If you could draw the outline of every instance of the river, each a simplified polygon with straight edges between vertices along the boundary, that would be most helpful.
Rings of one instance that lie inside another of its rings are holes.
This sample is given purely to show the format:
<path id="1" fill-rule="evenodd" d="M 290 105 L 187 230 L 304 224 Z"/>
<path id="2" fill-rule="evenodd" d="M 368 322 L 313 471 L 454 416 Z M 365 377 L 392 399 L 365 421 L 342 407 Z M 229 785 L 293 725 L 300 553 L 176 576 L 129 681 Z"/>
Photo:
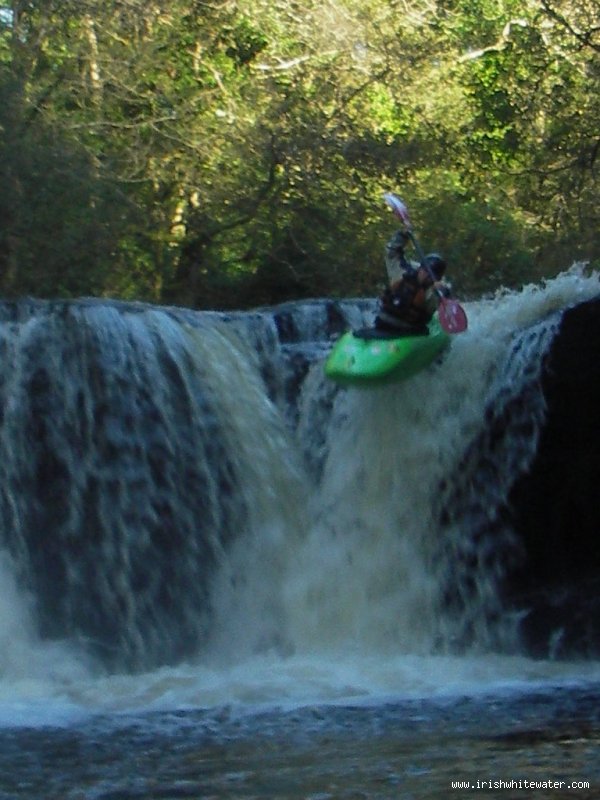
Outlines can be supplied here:
<path id="1" fill-rule="evenodd" d="M 515 610 L 503 610 L 497 589 L 505 566 L 519 551 L 509 526 L 499 525 L 498 512 L 515 478 L 532 460 L 545 413 L 538 375 L 564 307 L 598 294 L 598 278 L 574 269 L 548 283 L 466 304 L 470 324 L 440 363 L 405 384 L 370 391 L 338 390 L 323 378 L 322 361 L 328 345 L 319 332 L 322 304 L 308 304 L 293 320 L 300 335 L 282 346 L 270 311 L 229 317 L 89 301 L 5 306 L 0 324 L 2 426 L 0 441 L 0 798 L 95 800 L 138 798 L 332 798 L 597 797 L 600 786 L 600 665 L 594 661 L 528 658 L 519 646 Z M 486 413 L 518 395 L 528 401 L 513 408 L 501 446 L 485 452 Z M 371 306 L 349 302 L 345 310 L 350 324 L 368 322 Z"/>

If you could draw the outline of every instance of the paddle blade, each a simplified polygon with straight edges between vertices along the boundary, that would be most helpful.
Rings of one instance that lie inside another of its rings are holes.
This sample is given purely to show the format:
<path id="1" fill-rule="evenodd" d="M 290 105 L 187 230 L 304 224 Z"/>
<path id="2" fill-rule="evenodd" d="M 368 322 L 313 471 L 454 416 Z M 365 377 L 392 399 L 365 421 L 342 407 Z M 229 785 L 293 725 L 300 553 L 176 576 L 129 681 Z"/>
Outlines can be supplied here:
<path id="1" fill-rule="evenodd" d="M 408 210 L 406 206 L 399 196 L 394 193 L 389 192 L 384 194 L 384 198 L 389 207 L 390 207 L 403 223 L 408 230 L 412 230 L 412 224 L 409 215 Z"/>
<path id="2" fill-rule="evenodd" d="M 457 334 L 463 332 L 467 329 L 468 323 L 466 314 L 464 310 L 457 301 L 447 298 L 442 298 L 439 305 L 438 312 L 438 316 L 442 329 L 448 333 L 453 334 Z"/>

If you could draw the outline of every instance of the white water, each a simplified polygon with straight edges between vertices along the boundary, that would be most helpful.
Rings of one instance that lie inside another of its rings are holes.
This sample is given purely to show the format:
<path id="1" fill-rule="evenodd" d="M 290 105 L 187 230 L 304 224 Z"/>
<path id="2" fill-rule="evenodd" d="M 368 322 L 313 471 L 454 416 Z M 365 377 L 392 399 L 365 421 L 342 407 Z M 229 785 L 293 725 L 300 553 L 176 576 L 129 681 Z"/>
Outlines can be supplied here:
<path id="1" fill-rule="evenodd" d="M 600 665 L 545 662 L 478 651 L 464 656 L 431 655 L 440 629 L 438 599 L 439 571 L 431 569 L 441 538 L 433 511 L 440 480 L 453 473 L 465 443 L 481 432 L 483 413 L 515 331 L 541 321 L 552 312 L 599 294 L 598 275 L 587 277 L 575 269 L 546 284 L 466 305 L 470 331 L 456 339 L 444 361 L 405 384 L 366 392 L 340 391 L 328 427 L 327 456 L 318 488 L 305 469 L 301 445 L 285 425 L 285 413 L 266 398 L 257 370 L 237 336 L 217 326 L 211 333 L 191 334 L 204 367 L 212 351 L 220 356 L 210 363 L 212 389 L 222 400 L 220 411 L 244 478 L 243 492 L 250 514 L 242 537 L 230 551 L 221 553 L 221 570 L 213 588 L 217 622 L 209 649 L 185 664 L 136 675 L 105 675 L 69 642 L 48 644 L 37 637 L 29 598 L 16 585 L 13 567 L 5 553 L 0 560 L 0 722 L 7 725 L 60 723 L 94 714 L 231 706 L 240 710 L 315 703 L 376 702 L 390 698 L 486 692 L 553 682 L 600 680 Z M 320 363 L 306 381 L 302 409 L 314 411 L 313 394 L 324 390 Z M 476 575 L 481 605 L 492 602 L 493 587 L 484 573 Z M 549 342 L 552 329 L 542 326 L 541 347 Z M 230 391 L 233 373 L 244 391 Z M 298 429 L 310 429 L 310 420 L 303 418 Z"/>

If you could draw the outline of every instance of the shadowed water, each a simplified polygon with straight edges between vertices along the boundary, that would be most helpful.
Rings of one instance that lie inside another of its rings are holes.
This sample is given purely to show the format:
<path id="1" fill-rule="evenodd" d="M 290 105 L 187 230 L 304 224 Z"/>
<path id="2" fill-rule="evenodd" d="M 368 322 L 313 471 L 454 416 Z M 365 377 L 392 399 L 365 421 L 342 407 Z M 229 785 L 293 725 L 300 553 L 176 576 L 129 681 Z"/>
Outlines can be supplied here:
<path id="1" fill-rule="evenodd" d="M 149 798 L 321 798 L 449 798 L 484 797 L 597 798 L 600 776 L 597 756 L 600 731 L 598 688 L 581 689 L 560 687 L 519 694 L 503 691 L 480 697 L 465 696 L 437 702 L 424 699 L 367 706 L 313 706 L 286 712 L 267 711 L 243 716 L 228 706 L 208 712 L 177 712 L 121 720 L 98 718 L 94 723 L 53 730 L 39 729 L 0 733 L 0 796 L 107 800 Z"/>

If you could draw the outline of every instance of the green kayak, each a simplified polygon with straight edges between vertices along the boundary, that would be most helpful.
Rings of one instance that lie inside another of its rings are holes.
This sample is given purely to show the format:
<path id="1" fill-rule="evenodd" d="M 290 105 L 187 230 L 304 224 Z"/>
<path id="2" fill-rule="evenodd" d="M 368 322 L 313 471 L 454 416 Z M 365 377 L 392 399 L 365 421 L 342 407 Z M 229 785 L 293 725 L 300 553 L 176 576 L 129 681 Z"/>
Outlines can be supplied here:
<path id="1" fill-rule="evenodd" d="M 325 375 L 343 386 L 367 387 L 405 380 L 413 376 L 428 366 L 450 343 L 451 336 L 443 331 L 436 315 L 429 325 L 429 335 L 408 336 L 396 337 L 371 329 L 345 333 L 335 344 L 325 363 Z"/>

